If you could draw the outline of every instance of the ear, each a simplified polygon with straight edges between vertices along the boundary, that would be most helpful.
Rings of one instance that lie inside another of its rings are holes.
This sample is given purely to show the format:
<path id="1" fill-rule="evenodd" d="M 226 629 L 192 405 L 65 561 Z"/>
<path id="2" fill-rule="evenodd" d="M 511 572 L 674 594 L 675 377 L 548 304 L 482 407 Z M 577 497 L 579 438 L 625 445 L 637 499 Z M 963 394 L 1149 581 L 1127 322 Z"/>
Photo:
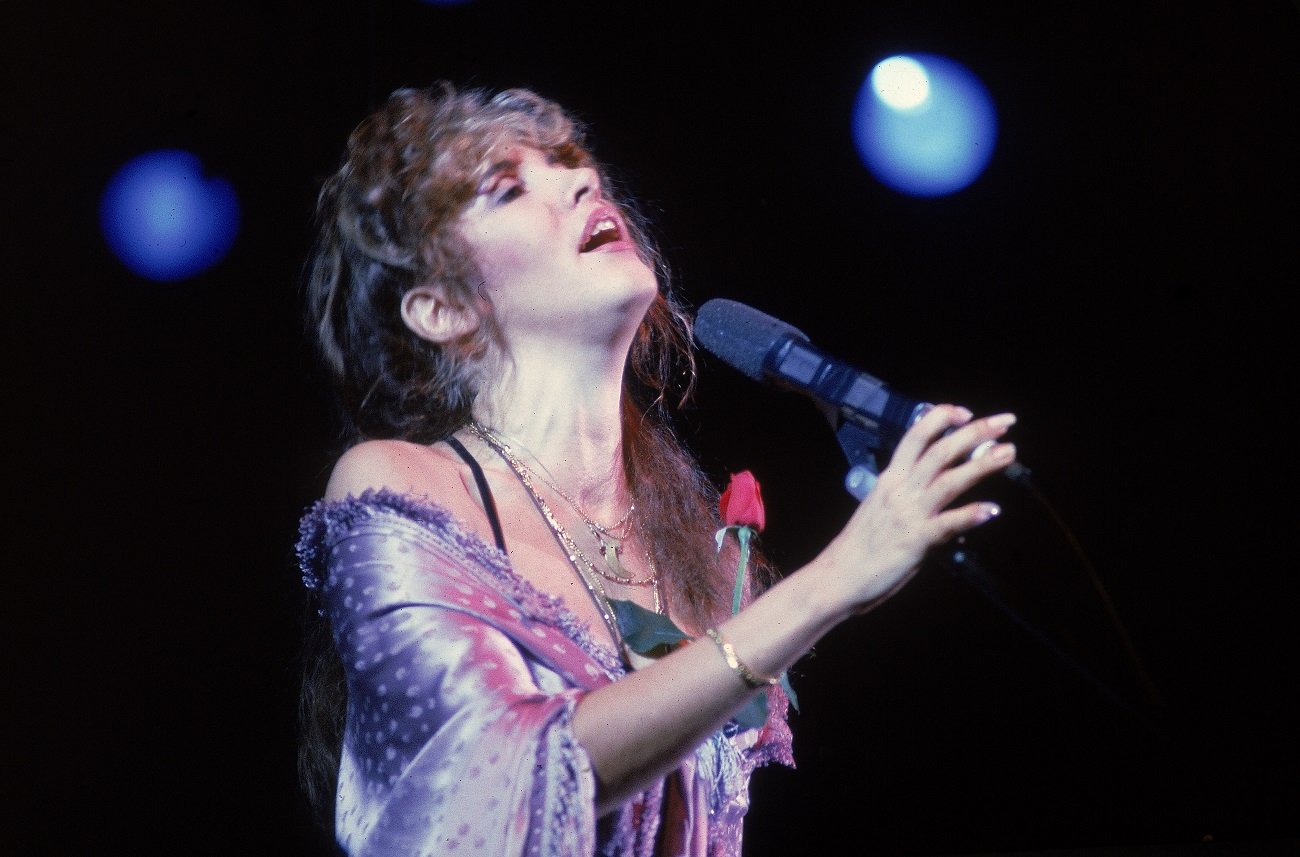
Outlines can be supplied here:
<path id="1" fill-rule="evenodd" d="M 404 322 L 417 336 L 438 344 L 446 344 L 470 334 L 478 328 L 480 321 L 478 314 L 473 308 L 450 300 L 444 287 L 436 285 L 414 287 L 403 296 L 401 304 L 401 313 Z"/>

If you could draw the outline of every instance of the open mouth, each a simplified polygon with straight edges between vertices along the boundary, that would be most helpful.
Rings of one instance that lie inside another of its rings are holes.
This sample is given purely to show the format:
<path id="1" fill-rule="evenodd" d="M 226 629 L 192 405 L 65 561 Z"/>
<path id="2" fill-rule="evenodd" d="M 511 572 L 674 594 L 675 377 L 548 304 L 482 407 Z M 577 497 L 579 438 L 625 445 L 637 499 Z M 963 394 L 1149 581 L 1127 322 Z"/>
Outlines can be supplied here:
<path id="1" fill-rule="evenodd" d="M 579 248 L 579 253 L 586 253 L 608 244 L 619 241 L 622 237 L 622 232 L 618 222 L 614 217 L 607 216 L 598 218 L 593 224 L 590 231 Z"/>

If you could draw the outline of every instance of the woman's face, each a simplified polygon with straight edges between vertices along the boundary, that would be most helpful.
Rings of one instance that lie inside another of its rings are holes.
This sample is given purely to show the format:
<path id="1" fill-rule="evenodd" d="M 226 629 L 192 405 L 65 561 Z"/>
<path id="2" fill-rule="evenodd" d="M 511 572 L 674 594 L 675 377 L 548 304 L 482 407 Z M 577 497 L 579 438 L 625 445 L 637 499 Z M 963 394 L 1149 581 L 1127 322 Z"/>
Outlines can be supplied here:
<path id="1" fill-rule="evenodd" d="M 655 275 L 641 257 L 617 207 L 602 198 L 597 172 L 587 167 L 571 168 L 552 160 L 546 153 L 527 146 L 509 145 L 494 152 L 492 166 L 458 224 L 485 279 L 484 288 L 492 302 L 497 323 L 507 339 L 525 333 L 599 335 L 609 329 L 606 320 L 620 330 L 636 328 L 658 289 Z"/>

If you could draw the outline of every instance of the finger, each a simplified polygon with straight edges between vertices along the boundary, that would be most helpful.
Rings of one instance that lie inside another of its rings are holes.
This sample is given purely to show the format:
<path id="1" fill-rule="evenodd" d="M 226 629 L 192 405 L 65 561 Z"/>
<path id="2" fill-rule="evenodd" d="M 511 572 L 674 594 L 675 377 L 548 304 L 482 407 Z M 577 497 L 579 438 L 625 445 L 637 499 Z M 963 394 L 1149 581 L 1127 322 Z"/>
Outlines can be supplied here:
<path id="1" fill-rule="evenodd" d="M 927 497 L 933 508 L 942 509 L 959 496 L 995 472 L 1005 469 L 1016 459 L 1015 444 L 986 441 L 992 444 L 987 450 L 939 474 L 931 484 Z"/>
<path id="2" fill-rule="evenodd" d="M 928 526 L 928 533 L 931 538 L 930 544 L 934 546 L 948 541 L 956 536 L 975 528 L 1001 515 L 1001 509 L 996 503 L 981 501 L 944 511 L 931 519 Z"/>
<path id="3" fill-rule="evenodd" d="M 957 426 L 961 426 L 969 422 L 973 416 L 972 412 L 963 407 L 952 405 L 938 405 L 932 408 L 911 426 L 903 436 L 896 448 L 891 459 L 891 464 L 896 463 L 903 467 L 911 467 L 944 431 Z"/>
<path id="4" fill-rule="evenodd" d="M 975 450 L 981 446 L 1002 437 L 1016 422 L 1015 414 L 1003 413 L 969 422 L 936 441 L 926 451 L 916 467 L 916 473 L 928 483 L 936 478 L 940 472 L 958 460 L 972 458 Z"/>

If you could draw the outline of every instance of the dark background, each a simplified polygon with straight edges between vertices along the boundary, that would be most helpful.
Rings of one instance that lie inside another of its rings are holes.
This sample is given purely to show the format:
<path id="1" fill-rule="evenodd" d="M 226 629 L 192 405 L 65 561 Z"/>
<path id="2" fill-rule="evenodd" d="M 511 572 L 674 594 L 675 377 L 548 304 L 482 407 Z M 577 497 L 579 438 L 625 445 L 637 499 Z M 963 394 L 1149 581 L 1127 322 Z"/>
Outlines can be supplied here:
<path id="1" fill-rule="evenodd" d="M 136 854 L 327 853 L 295 788 L 294 741 L 300 598 L 291 551 L 298 515 L 321 491 L 338 438 L 298 320 L 297 280 L 319 181 L 335 166 L 347 133 L 390 89 L 443 79 L 493 87 L 527 85 L 567 105 L 592 126 L 595 148 L 648 209 L 688 302 L 734 297 L 799 326 L 822 346 L 921 398 L 1020 414 L 1013 437 L 1069 536 L 1025 490 L 994 484 L 1008 511 L 976 543 L 1009 613 L 942 568 L 929 569 L 888 605 L 830 635 L 794 672 L 804 711 L 793 718 L 800 768 L 756 775 L 746 853 L 932 854 L 1101 847 L 1294 845 L 1297 831 L 1295 469 L 1292 301 L 1296 264 L 1300 10 L 1293 2 L 966 3 L 760 4 L 528 4 L 489 0 L 444 9 L 411 1 L 207 4 L 3 4 L 5 108 L 9 481 L 6 621 L 14 820 L 5 827 L 12 853 L 87 853 L 110 844 Z M 787 569 L 811 558 L 849 515 L 842 456 L 824 422 L 804 400 L 759 387 L 706 358 L 697 402 L 681 428 L 712 474 L 753 469 L 769 502 L 768 551 Z M 878 185 L 858 162 L 847 128 L 855 91 L 874 62 L 900 50 L 944 53 L 973 69 L 993 92 L 1002 127 L 992 163 L 974 186 L 944 199 L 912 200 Z M 117 265 L 97 233 L 97 197 L 115 169 L 138 152 L 185 147 L 235 184 L 245 216 L 238 244 L 217 268 L 182 284 L 150 284 Z"/>

